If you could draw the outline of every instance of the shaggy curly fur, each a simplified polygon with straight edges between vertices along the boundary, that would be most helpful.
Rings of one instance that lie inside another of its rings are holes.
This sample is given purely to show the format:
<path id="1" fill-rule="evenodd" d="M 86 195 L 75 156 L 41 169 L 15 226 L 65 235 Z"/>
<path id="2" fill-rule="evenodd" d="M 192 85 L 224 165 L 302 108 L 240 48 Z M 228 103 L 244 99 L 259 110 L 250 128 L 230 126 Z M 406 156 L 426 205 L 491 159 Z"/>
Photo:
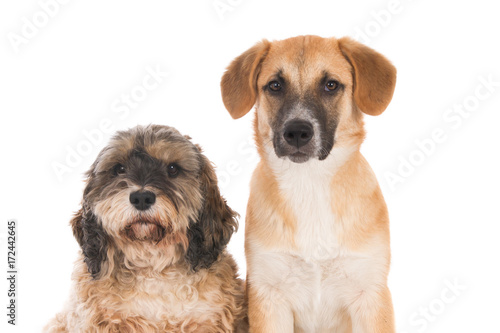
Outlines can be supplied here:
<path id="1" fill-rule="evenodd" d="M 237 276 L 237 268 L 233 259 L 224 249 L 237 226 L 236 213 L 231 210 L 219 193 L 216 176 L 211 164 L 198 147 L 171 127 L 150 125 L 119 133 L 112 139 L 110 145 L 103 149 L 89 171 L 81 209 L 71 221 L 74 235 L 82 250 L 73 273 L 74 287 L 65 310 L 57 315 L 45 328 L 44 332 L 215 332 L 247 332 L 245 313 L 243 283 Z M 149 193 L 148 199 L 135 199 L 133 195 L 143 195 Z"/>

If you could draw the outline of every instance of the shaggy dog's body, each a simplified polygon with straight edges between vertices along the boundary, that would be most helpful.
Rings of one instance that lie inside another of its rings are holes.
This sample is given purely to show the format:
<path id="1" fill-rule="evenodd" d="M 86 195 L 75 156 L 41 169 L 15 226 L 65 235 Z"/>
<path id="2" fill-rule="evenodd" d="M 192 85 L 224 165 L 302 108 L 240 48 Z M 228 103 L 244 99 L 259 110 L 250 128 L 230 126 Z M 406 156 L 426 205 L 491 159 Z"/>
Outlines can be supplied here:
<path id="1" fill-rule="evenodd" d="M 396 70 L 386 58 L 369 48 L 347 38 L 341 39 L 301 36 L 280 41 L 259 43 L 235 59 L 228 68 L 221 82 L 224 104 L 234 118 L 242 117 L 256 105 L 254 128 L 257 147 L 261 160 L 253 175 L 246 219 L 245 246 L 247 262 L 247 289 L 250 333 L 270 333 L 283 332 L 394 333 L 394 322 L 391 298 L 387 283 L 390 259 L 389 224 L 387 209 L 375 176 L 359 150 L 365 135 L 362 113 L 376 115 L 383 112 L 391 100 L 396 80 Z"/>
<path id="2" fill-rule="evenodd" d="M 73 275 L 74 287 L 65 311 L 57 315 L 46 327 L 46 332 L 230 332 L 244 330 L 243 283 L 237 277 L 237 267 L 231 256 L 225 251 L 225 247 L 237 225 L 234 213 L 219 194 L 215 173 L 210 163 L 198 148 L 174 129 L 162 126 L 136 127 L 128 132 L 119 132 L 101 153 L 89 172 L 81 210 L 71 222 L 74 234 L 82 249 L 82 256 L 76 263 Z"/>
<path id="3" fill-rule="evenodd" d="M 75 286 L 65 312 L 58 314 L 48 327 L 48 332 L 217 332 L 232 332 L 232 325 L 241 313 L 242 286 L 235 282 L 236 265 L 230 257 L 224 254 L 224 259 L 212 265 L 211 269 L 193 274 L 186 265 L 176 265 L 170 269 L 155 273 L 146 271 L 140 275 L 123 271 L 117 276 L 93 280 L 87 272 L 87 268 L 83 260 L 77 263 L 74 273 Z"/>

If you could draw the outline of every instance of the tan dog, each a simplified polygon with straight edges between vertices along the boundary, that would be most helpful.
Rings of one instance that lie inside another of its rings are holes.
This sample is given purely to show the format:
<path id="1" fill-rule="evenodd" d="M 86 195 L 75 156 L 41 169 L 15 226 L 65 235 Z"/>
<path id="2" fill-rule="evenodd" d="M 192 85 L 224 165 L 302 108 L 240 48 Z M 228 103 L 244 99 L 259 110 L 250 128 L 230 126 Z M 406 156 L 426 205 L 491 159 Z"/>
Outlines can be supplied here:
<path id="1" fill-rule="evenodd" d="M 251 332 L 328 332 L 385 333 L 394 332 L 393 308 L 387 281 L 390 262 L 390 245 L 388 213 L 380 188 L 370 167 L 359 151 L 364 138 L 363 114 L 379 115 L 386 109 L 392 97 L 396 80 L 396 70 L 386 58 L 373 50 L 349 38 L 327 39 L 314 36 L 301 36 L 275 42 L 262 41 L 246 51 L 231 63 L 221 81 L 223 102 L 233 118 L 243 117 L 256 103 L 255 137 L 261 160 L 253 175 L 246 220 L 247 291 Z"/>

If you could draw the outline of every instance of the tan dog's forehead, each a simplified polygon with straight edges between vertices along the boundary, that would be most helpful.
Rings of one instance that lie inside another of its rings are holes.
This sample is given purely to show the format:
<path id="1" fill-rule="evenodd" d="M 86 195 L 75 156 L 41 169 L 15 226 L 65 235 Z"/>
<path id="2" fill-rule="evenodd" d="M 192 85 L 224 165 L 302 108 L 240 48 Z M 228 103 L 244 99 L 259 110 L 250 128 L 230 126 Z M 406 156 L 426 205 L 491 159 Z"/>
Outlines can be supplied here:
<path id="1" fill-rule="evenodd" d="M 296 87 L 301 87 L 305 89 L 311 84 L 316 82 L 326 74 L 332 79 L 336 79 L 349 88 L 352 84 L 352 67 L 343 55 L 338 44 L 337 38 L 323 38 L 316 36 L 299 36 L 293 38 L 272 42 L 270 49 L 264 61 L 263 61 L 258 83 L 259 87 L 264 85 L 271 80 L 279 73 Z"/>

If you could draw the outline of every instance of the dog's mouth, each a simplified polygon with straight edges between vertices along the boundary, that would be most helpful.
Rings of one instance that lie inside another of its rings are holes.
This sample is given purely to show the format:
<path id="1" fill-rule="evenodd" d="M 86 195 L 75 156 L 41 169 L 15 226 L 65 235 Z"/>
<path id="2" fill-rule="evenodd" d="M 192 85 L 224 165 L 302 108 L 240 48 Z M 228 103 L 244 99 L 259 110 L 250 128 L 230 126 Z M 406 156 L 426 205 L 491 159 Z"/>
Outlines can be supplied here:
<path id="1" fill-rule="evenodd" d="M 292 162 L 297 163 L 303 163 L 309 160 L 310 156 L 308 154 L 298 151 L 289 155 L 288 156 L 288 157 Z"/>
<path id="2" fill-rule="evenodd" d="M 158 243 L 166 236 L 168 230 L 161 222 L 153 219 L 144 218 L 140 218 L 133 221 L 125 227 L 123 231 L 126 236 L 131 240 L 136 241 L 150 241 Z"/>

